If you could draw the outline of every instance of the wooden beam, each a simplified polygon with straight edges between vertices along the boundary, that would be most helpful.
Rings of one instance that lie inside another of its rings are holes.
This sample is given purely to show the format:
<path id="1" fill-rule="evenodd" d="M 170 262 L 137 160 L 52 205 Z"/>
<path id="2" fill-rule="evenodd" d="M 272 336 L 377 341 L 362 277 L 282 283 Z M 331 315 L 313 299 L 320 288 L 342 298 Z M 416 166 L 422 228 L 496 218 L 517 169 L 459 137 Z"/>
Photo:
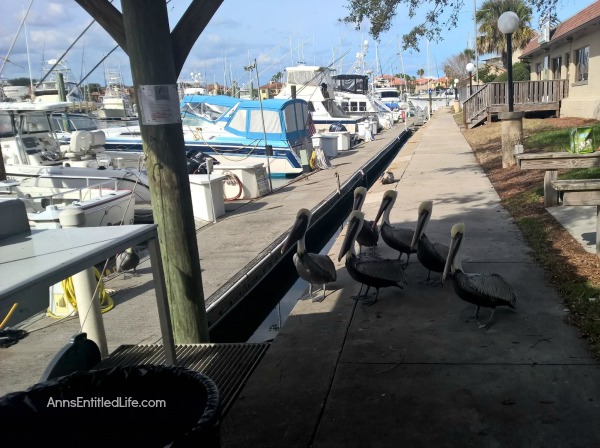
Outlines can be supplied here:
<path id="1" fill-rule="evenodd" d="M 176 76 L 179 76 L 185 62 L 193 46 L 198 38 L 224 0 L 193 0 L 192 2 L 171 33 L 172 38 L 174 65 Z"/>
<path id="2" fill-rule="evenodd" d="M 121 0 L 125 33 L 128 44 L 132 76 L 138 99 L 140 124 L 144 153 L 147 157 L 147 166 L 155 223 L 157 223 L 175 344 L 208 342 L 209 338 L 200 266 L 200 260 L 196 235 L 182 126 L 179 114 L 179 101 L 176 91 L 177 76 L 174 69 L 173 48 L 169 26 L 167 7 L 164 0 Z M 168 104 L 163 104 L 142 92 L 157 90 L 162 85 L 161 91 L 167 92 Z M 152 106 L 172 109 L 176 113 L 153 121 Z"/>
<path id="3" fill-rule="evenodd" d="M 96 20 L 110 35 L 123 50 L 124 52 L 128 54 L 127 44 L 123 22 L 123 15 L 107 0 L 75 0 L 78 4 Z"/>

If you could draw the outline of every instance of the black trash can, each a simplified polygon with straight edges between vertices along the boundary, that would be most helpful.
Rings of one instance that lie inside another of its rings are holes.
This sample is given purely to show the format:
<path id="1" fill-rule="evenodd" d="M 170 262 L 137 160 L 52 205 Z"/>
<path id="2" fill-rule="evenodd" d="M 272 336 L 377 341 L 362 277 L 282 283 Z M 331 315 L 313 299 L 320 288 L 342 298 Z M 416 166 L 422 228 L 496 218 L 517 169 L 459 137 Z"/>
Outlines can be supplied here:
<path id="1" fill-rule="evenodd" d="M 332 132 L 338 132 L 347 131 L 347 128 L 339 122 L 331 125 L 330 126 L 329 131 Z"/>
<path id="2" fill-rule="evenodd" d="M 213 381 L 205 375 L 182 367 L 174 367 L 147 365 L 79 372 L 35 385 L 26 391 L 12 393 L 0 398 L 0 425 L 3 429 L 2 442 L 3 446 L 43 446 L 47 442 L 47 446 L 76 447 L 201 447 L 220 447 L 220 403 L 218 390 Z"/>

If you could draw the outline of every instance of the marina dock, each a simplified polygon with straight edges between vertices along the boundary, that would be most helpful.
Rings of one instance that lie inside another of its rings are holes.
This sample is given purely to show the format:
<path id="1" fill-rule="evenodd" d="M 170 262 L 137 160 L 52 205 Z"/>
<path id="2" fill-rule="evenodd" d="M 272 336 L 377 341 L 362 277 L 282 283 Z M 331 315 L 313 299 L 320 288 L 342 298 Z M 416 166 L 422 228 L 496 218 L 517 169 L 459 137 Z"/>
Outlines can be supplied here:
<path id="1" fill-rule="evenodd" d="M 349 178 L 354 178 L 357 171 L 394 146 L 397 152 L 401 146 L 397 141 L 399 137 L 408 135 L 403 124 L 399 124 L 393 128 L 378 134 L 374 141 L 360 144 L 354 150 L 341 152 L 332 162 L 333 168 L 314 172 L 302 177 L 266 196 L 248 202 L 243 205 L 227 204 L 228 208 L 236 209 L 221 217 L 216 224 L 197 221 L 197 232 L 204 291 L 209 320 L 219 318 L 219 310 L 211 312 L 211 307 L 221 294 L 236 282 L 235 278 L 246 274 L 254 264 L 266 258 L 292 225 L 298 209 L 303 207 L 311 209 L 337 193 L 339 187 L 343 187 Z M 145 258 L 137 268 L 138 276 L 112 275 L 105 282 L 106 287 L 118 291 L 114 297 L 116 308 L 103 316 L 107 336 L 109 353 L 124 344 L 151 344 L 160 341 L 161 335 L 149 259 Z M 79 332 L 79 318 L 71 317 L 58 321 L 45 316 L 39 316 L 27 321 L 23 327 L 31 334 L 7 350 L 0 350 L 0 394 L 25 389 L 37 381 L 54 354 L 75 334 Z M 372 183 L 377 179 L 364 179 Z M 15 321 L 19 322 L 17 309 Z"/>
<path id="2" fill-rule="evenodd" d="M 377 302 L 369 307 L 351 299 L 360 286 L 348 276 L 344 264 L 337 259 L 345 227 L 328 252 L 337 267 L 337 281 L 329 286 L 324 302 L 299 301 L 221 423 L 222 447 L 455 447 L 459 446 L 504 447 L 592 447 L 600 445 L 600 369 L 577 330 L 563 322 L 568 311 L 530 254 L 527 244 L 474 156 L 449 110 L 441 109 L 406 142 L 387 168 L 399 182 L 389 185 L 373 182 L 363 208 L 367 219 L 373 219 L 386 189 L 396 189 L 399 197 L 391 213 L 392 225 L 414 228 L 420 201 L 433 200 L 433 214 L 426 233 L 431 240 L 449 245 L 451 225 L 462 221 L 466 227 L 461 253 L 465 272 L 501 273 L 517 291 L 517 309 L 498 308 L 494 325 L 482 330 L 470 319 L 475 307 L 457 298 L 450 279 L 441 288 L 419 284 L 428 274 L 413 254 L 407 269 L 408 284 L 404 289 L 382 288 Z M 235 274 L 277 241 L 290 227 L 299 207 L 315 208 L 338 188 L 338 173 L 341 185 L 377 152 L 399 136 L 395 127 L 352 155 L 346 153 L 333 160 L 336 169 L 317 172 L 262 199 L 251 202 L 198 231 L 204 289 L 207 302 Z M 123 344 L 151 344 L 161 340 L 148 265 L 142 262 L 139 276 L 125 279 L 120 276 L 108 281 L 105 286 L 116 289 L 117 308 L 104 315 L 110 352 Z M 77 317 L 55 325 L 45 317 L 28 325 L 30 335 L 8 349 L 0 350 L 0 393 L 22 390 L 35 382 L 53 355 L 80 328 Z M 376 254 L 388 258 L 397 258 L 397 253 L 380 241 Z M 483 319 L 491 311 L 482 308 Z"/>

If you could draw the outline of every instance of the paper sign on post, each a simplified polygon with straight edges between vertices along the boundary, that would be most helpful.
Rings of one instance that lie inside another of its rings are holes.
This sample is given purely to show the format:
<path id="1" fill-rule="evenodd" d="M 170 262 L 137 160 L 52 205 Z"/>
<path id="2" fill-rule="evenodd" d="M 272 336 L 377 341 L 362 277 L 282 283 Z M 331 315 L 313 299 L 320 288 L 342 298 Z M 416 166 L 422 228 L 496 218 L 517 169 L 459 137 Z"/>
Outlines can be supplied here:
<path id="1" fill-rule="evenodd" d="M 145 125 L 159 125 L 180 123 L 181 120 L 177 87 L 174 83 L 165 85 L 141 85 L 138 90 L 138 95 L 141 112 L 141 122 Z"/>

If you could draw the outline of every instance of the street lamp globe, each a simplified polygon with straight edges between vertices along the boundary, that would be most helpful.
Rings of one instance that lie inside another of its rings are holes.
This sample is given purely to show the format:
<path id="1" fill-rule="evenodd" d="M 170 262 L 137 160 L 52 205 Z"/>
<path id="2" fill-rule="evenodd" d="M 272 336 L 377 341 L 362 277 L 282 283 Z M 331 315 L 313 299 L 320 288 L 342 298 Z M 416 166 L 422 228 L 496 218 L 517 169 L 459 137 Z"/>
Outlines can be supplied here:
<path id="1" fill-rule="evenodd" d="M 474 68 L 474 64 L 470 62 L 470 63 L 467 64 L 466 67 L 467 72 L 471 73 L 473 72 L 475 67 Z"/>
<path id="2" fill-rule="evenodd" d="M 518 28 L 520 24 L 520 20 L 517 14 L 511 11 L 507 11 L 502 14 L 498 19 L 498 27 L 500 31 L 504 34 L 511 34 L 515 32 Z"/>
<path id="3" fill-rule="evenodd" d="M 472 75 L 475 69 L 475 67 L 473 63 L 470 62 L 466 65 L 466 69 L 469 74 L 469 95 L 470 97 L 473 93 L 472 84 Z"/>

